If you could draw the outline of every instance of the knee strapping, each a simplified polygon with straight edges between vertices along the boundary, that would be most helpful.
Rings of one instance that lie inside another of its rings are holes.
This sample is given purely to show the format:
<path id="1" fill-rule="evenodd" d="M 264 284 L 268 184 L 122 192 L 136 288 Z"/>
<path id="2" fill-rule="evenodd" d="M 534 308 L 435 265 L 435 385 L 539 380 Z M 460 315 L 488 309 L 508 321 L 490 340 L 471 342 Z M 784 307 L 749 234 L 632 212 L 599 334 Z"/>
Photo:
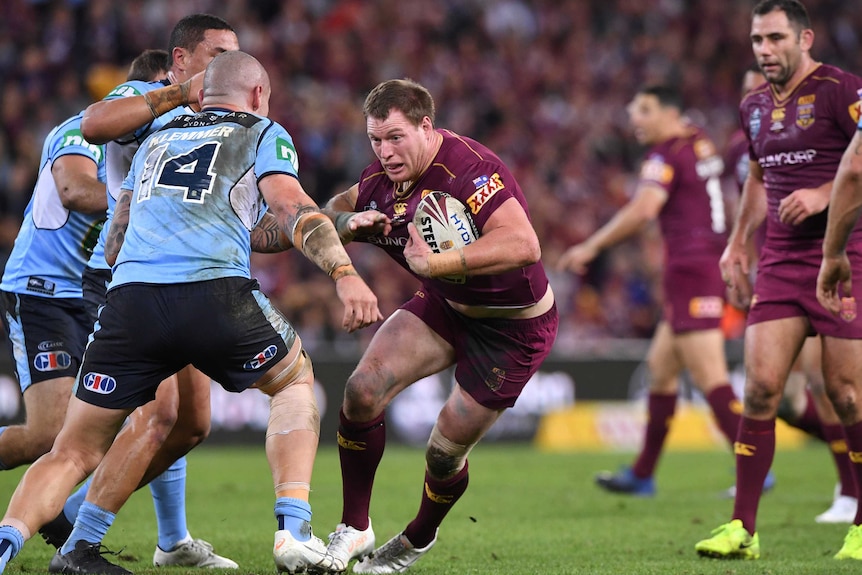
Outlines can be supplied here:
<path id="1" fill-rule="evenodd" d="M 435 424 L 428 441 L 426 455 L 426 463 L 430 474 L 435 478 L 442 480 L 452 477 L 460 471 L 464 466 L 468 456 L 475 444 L 463 445 L 455 443 L 444 437 Z"/>
<path id="2" fill-rule="evenodd" d="M 267 385 L 267 390 L 277 386 L 278 391 L 272 395 L 270 407 L 270 414 L 266 437 L 277 435 L 286 435 L 294 431 L 305 430 L 311 431 L 319 436 L 320 426 L 320 417 L 313 391 L 313 378 L 310 361 L 304 351 L 300 355 L 302 365 L 288 368 Z"/>
<path id="3" fill-rule="evenodd" d="M 313 382 L 313 370 L 312 363 L 310 358 L 304 349 L 300 349 L 295 359 L 289 365 L 263 385 L 254 385 L 261 391 L 273 397 L 283 389 L 299 382 Z M 298 342 L 293 345 L 299 345 Z"/>

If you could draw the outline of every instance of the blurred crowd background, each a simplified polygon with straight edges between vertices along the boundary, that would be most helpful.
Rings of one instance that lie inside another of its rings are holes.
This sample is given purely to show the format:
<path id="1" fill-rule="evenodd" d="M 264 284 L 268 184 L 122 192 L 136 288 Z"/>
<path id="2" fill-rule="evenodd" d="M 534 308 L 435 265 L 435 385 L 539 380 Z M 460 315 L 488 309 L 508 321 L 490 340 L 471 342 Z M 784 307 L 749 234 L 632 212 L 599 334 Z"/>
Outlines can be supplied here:
<path id="1" fill-rule="evenodd" d="M 366 94 L 377 82 L 394 77 L 410 77 L 430 88 L 438 108 L 436 124 L 482 141 L 506 160 L 526 193 L 563 318 L 556 353 L 575 354 L 609 345 L 620 338 L 649 338 L 660 313 L 662 296 L 658 288 L 663 246 L 654 228 L 604 255 L 583 279 L 552 270 L 562 250 L 593 232 L 631 197 L 641 153 L 628 128 L 625 107 L 639 85 L 667 81 L 681 87 L 691 121 L 704 126 L 721 148 L 736 128 L 741 75 L 754 62 L 748 38 L 752 0 L 332 0 L 3 0 L 0 4 L 0 259 L 9 253 L 36 178 L 43 139 L 55 124 L 79 111 L 124 80 L 129 62 L 145 48 L 167 48 L 169 32 L 178 19 L 192 12 L 208 12 L 225 18 L 236 29 L 242 49 L 257 57 L 268 70 L 273 84 L 271 115 L 291 132 L 300 156 L 300 176 L 305 189 L 320 203 L 351 185 L 372 157 L 360 108 Z M 254 273 L 264 289 L 298 329 L 307 347 L 350 356 L 368 340 L 370 332 L 357 337 L 340 332 L 341 309 L 330 280 L 296 253 L 254 256 Z M 862 9 L 848 0 L 806 0 L 815 32 L 814 58 L 862 75 Z M 386 315 L 413 293 L 417 283 L 376 249 L 360 245 L 349 247 L 364 277 L 376 291 Z M 730 176 L 725 183 L 729 200 L 738 192 Z"/>

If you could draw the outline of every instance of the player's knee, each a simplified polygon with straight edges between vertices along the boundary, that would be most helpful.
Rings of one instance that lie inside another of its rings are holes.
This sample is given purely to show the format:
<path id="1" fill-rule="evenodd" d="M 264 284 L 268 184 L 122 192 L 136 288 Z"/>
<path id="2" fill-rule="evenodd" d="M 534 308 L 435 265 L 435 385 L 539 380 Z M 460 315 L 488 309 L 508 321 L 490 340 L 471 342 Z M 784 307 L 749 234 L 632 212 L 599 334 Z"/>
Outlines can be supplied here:
<path id="1" fill-rule="evenodd" d="M 836 414 L 843 424 L 847 425 L 851 425 L 857 422 L 859 418 L 859 410 L 857 406 L 857 396 L 854 383 L 851 381 L 839 381 L 832 384 L 826 389 L 826 393 L 833 407 Z"/>
<path id="2" fill-rule="evenodd" d="M 441 480 L 449 479 L 458 473 L 465 465 L 468 455 L 474 444 L 468 445 L 463 445 L 455 443 L 443 436 L 435 425 L 429 438 L 426 451 L 426 464 L 429 474 L 436 479 Z"/>
<path id="3" fill-rule="evenodd" d="M 346 383 L 344 397 L 344 412 L 350 420 L 366 420 L 377 416 L 386 406 L 382 404 L 384 375 L 374 370 L 364 368 L 360 366 L 351 374 Z"/>
<path id="4" fill-rule="evenodd" d="M 320 417 L 313 391 L 314 376 L 311 361 L 306 352 L 301 350 L 295 361 L 259 389 L 271 395 L 270 414 L 267 430 L 267 437 L 278 435 L 286 435 L 295 431 L 307 430 L 319 435 L 320 427 Z"/>
<path id="5" fill-rule="evenodd" d="M 776 413 L 781 396 L 781 387 L 775 382 L 768 379 L 755 379 L 748 382 L 745 387 L 744 399 L 745 411 L 747 415 L 770 415 Z"/>

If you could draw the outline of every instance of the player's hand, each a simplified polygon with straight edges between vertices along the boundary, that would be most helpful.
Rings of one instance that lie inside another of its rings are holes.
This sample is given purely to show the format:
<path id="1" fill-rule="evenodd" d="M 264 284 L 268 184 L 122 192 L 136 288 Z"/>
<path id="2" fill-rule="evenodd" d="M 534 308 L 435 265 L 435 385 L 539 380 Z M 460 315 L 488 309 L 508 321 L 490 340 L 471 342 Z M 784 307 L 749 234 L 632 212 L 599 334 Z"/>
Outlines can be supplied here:
<path id="1" fill-rule="evenodd" d="M 379 234 L 388 235 L 392 229 L 392 222 L 388 216 L 380 212 L 373 210 L 365 210 L 367 211 L 358 212 L 348 220 L 347 227 L 354 236 L 361 237 Z"/>
<path id="2" fill-rule="evenodd" d="M 811 216 L 823 212 L 829 204 L 829 195 L 818 189 L 800 189 L 793 192 L 781 200 L 779 204 L 778 211 L 779 218 L 782 223 L 793 225 L 798 225 Z"/>
<path id="3" fill-rule="evenodd" d="M 359 275 L 350 274 L 340 277 L 335 283 L 337 296 L 345 306 L 342 326 L 348 333 L 365 327 L 383 319 L 383 316 L 378 307 L 376 296 Z"/>
<path id="4" fill-rule="evenodd" d="M 752 295 L 752 287 L 749 279 L 750 267 L 749 251 L 745 245 L 741 246 L 734 242 L 730 242 L 726 247 L 719 261 L 721 276 L 727 287 L 728 302 L 740 309 L 748 309 Z"/>
<path id="5" fill-rule="evenodd" d="M 556 266 L 558 270 L 569 271 L 582 275 L 586 273 L 588 264 L 592 262 L 597 256 L 599 251 L 586 241 L 571 247 L 563 253 Z"/>
<path id="6" fill-rule="evenodd" d="M 411 221 L 408 225 L 408 230 L 409 238 L 405 246 L 403 253 L 410 268 L 413 272 L 422 277 L 430 277 L 430 268 L 428 258 L 433 252 Z"/>
<path id="7" fill-rule="evenodd" d="M 852 286 L 851 267 L 846 252 L 836 257 L 823 257 L 817 280 L 816 296 L 821 305 L 835 315 L 839 315 L 843 312 L 850 312 L 848 308 L 852 306 L 855 313 L 855 299 L 850 296 Z"/>

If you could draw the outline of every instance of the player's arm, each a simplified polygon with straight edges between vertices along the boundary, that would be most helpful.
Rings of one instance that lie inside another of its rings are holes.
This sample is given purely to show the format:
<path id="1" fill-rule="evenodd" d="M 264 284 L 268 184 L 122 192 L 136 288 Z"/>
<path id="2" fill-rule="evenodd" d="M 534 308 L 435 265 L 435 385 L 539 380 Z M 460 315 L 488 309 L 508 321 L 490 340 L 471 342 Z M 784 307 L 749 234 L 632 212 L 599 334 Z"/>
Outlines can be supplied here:
<path id="1" fill-rule="evenodd" d="M 823 244 L 823 250 L 824 258 L 832 258 L 844 253 L 851 233 L 855 226 L 862 211 L 862 130 L 856 132 L 853 139 L 843 155 L 835 178 L 830 197 L 830 208 L 828 214 L 828 222 Z"/>
<path id="2" fill-rule="evenodd" d="M 279 225 L 278 221 L 268 210 L 263 216 L 256 226 L 251 232 L 251 247 L 252 251 L 260 253 L 277 253 L 291 248 L 292 244 L 290 238 L 284 233 Z"/>
<path id="3" fill-rule="evenodd" d="M 383 319 L 377 305 L 377 299 L 355 270 L 330 218 L 323 214 L 294 177 L 279 172 L 264 177 L 258 182 L 258 186 L 281 230 L 290 240 L 295 248 L 332 278 L 335 283 L 338 296 L 345 306 L 343 326 L 349 332 Z"/>
<path id="4" fill-rule="evenodd" d="M 750 161 L 749 173 L 744 184 L 735 223 L 728 241 L 728 245 L 744 247 L 764 220 L 767 212 L 766 190 L 763 180 L 763 170 L 756 161 Z"/>
<path id="5" fill-rule="evenodd" d="M 835 178 L 830 200 L 827 225 L 823 243 L 823 258 L 818 276 L 816 292 L 818 300 L 823 306 L 834 314 L 840 314 L 845 303 L 856 306 L 851 296 L 852 280 L 852 269 L 846 251 L 848 241 L 862 211 L 862 130 L 858 130 L 843 155 Z"/>
<path id="6" fill-rule="evenodd" d="M 357 236 L 367 235 L 379 233 L 386 235 L 391 231 L 391 221 L 386 215 L 374 210 L 367 210 L 356 213 L 355 208 L 358 196 L 358 184 L 354 184 L 347 190 L 334 196 L 327 203 L 321 211 L 332 220 L 343 244 L 351 242 Z"/>
<path id="7" fill-rule="evenodd" d="M 83 155 L 73 154 L 67 154 L 59 157 L 52 163 L 51 171 L 59 196 L 64 207 L 69 210 L 91 214 L 104 213 L 107 209 L 107 200 L 105 184 L 97 179 L 97 165 L 92 158 Z"/>
<path id="8" fill-rule="evenodd" d="M 123 188 L 118 196 L 105 246 L 105 257 L 106 261 L 110 266 L 114 266 L 119 252 L 122 246 L 128 226 L 132 194 L 132 190 Z"/>
<path id="9" fill-rule="evenodd" d="M 408 224 L 410 238 L 404 250 L 404 255 L 412 271 L 418 275 L 425 277 L 443 277 L 455 274 L 474 275 L 494 275 L 521 268 L 539 261 L 541 254 L 538 238 L 526 213 L 517 199 L 510 197 L 497 207 L 482 227 L 480 237 L 474 242 L 457 251 L 450 251 L 437 254 L 433 252 L 412 222 Z"/>
<path id="10" fill-rule="evenodd" d="M 578 273 L 584 273 L 588 264 L 597 257 L 601 251 L 618 243 L 642 230 L 650 222 L 655 220 L 668 199 L 668 191 L 660 185 L 648 182 L 642 182 L 639 186 L 634 197 L 603 226 L 583 242 L 568 249 L 563 255 L 558 263 L 559 269 L 565 269 Z"/>
<path id="11" fill-rule="evenodd" d="M 198 93 L 195 89 L 203 78 L 201 73 L 180 84 L 169 85 L 140 95 L 98 101 L 87 107 L 82 118 L 81 128 L 82 134 L 88 142 L 100 144 L 123 137 L 146 125 L 161 115 L 177 107 L 197 103 Z"/>

